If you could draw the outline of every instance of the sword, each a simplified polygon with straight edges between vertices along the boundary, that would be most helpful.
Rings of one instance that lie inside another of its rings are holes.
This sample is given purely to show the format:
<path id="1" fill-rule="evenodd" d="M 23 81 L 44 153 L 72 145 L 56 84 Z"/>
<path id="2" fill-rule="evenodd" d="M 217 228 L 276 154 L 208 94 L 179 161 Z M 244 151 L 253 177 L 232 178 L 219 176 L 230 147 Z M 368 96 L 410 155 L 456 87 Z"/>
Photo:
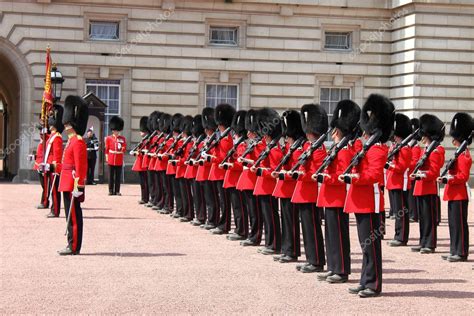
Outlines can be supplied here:
<path id="1" fill-rule="evenodd" d="M 53 188 L 56 180 L 57 174 L 58 173 L 54 173 L 53 181 L 52 181 L 50 190 L 49 191 L 49 199 L 51 200 L 51 204 L 53 204 L 54 200 L 53 202 L 52 194 Z"/>

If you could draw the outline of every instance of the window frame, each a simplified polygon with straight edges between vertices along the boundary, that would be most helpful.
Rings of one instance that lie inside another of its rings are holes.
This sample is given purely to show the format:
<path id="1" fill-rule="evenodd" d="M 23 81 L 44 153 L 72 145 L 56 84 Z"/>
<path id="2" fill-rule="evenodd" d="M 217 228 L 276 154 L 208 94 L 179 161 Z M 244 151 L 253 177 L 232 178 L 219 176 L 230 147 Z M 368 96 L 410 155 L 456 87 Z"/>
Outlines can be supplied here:
<path id="1" fill-rule="evenodd" d="M 237 98 L 235 108 L 236 111 L 238 111 L 240 107 L 240 84 L 236 83 L 218 83 L 206 82 L 204 85 L 204 106 L 207 107 L 207 87 L 211 85 L 216 86 L 236 86 L 237 88 L 237 92 L 236 94 Z"/>
<path id="2" fill-rule="evenodd" d="M 85 12 L 84 17 L 83 38 L 84 42 L 95 43 L 120 44 L 119 45 L 127 42 L 128 24 L 128 14 L 114 14 L 95 12 Z M 118 32 L 119 38 L 114 40 L 106 39 L 91 39 L 89 34 L 90 32 L 89 27 L 90 29 L 91 22 L 103 22 L 118 23 Z"/>
<path id="3" fill-rule="evenodd" d="M 209 46 L 224 47 L 239 47 L 240 37 L 239 39 L 240 33 L 240 27 L 238 26 L 224 25 L 225 26 L 219 25 L 209 25 L 208 38 L 207 37 L 208 44 Z M 211 41 L 211 37 L 213 29 L 235 29 L 234 33 L 234 40 L 235 44 L 227 43 L 216 43 Z"/>
<path id="4" fill-rule="evenodd" d="M 345 31 L 340 31 L 342 30 L 337 31 L 329 30 L 325 30 L 324 35 L 324 49 L 328 51 L 338 51 L 349 52 L 353 50 L 353 42 L 354 32 L 349 30 Z M 346 34 L 346 40 L 348 36 L 349 37 L 348 46 L 349 47 L 345 48 L 327 47 L 327 41 L 328 33 L 337 34 Z"/>
<path id="5" fill-rule="evenodd" d="M 100 20 L 92 19 L 88 21 L 88 28 L 89 26 L 88 35 L 88 39 L 91 41 L 95 41 L 116 42 L 120 41 L 121 36 L 121 31 L 120 26 L 121 22 L 120 21 L 110 20 Z M 103 24 L 116 24 L 116 34 L 117 38 L 110 39 L 108 38 L 92 38 L 91 36 L 92 26 L 94 23 L 98 24 L 102 23 Z"/>
<path id="6" fill-rule="evenodd" d="M 321 51 L 329 53 L 352 53 L 356 47 L 359 47 L 360 43 L 360 33 L 361 25 L 335 24 L 322 24 L 321 29 Z M 351 33 L 351 42 L 350 49 L 326 48 L 326 33 Z"/>

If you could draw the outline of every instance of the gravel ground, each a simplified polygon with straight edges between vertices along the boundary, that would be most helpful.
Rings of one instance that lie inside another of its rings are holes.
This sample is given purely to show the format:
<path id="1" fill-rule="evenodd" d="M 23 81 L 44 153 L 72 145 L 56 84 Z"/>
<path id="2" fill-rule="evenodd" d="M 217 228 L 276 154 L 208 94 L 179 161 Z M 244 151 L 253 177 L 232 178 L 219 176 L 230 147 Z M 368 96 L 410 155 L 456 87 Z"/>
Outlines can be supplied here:
<path id="1" fill-rule="evenodd" d="M 371 299 L 362 299 L 347 293 L 347 287 L 357 285 L 361 266 L 361 252 L 358 244 L 354 218 L 351 218 L 352 274 L 348 284 L 332 285 L 316 281 L 316 274 L 302 274 L 296 271 L 294 263 L 284 264 L 274 263 L 271 257 L 257 254 L 256 248 L 244 248 L 222 236 L 214 236 L 203 230 L 156 213 L 137 204 L 139 189 L 138 185 L 123 185 L 123 197 L 107 196 L 107 189 L 105 185 L 88 186 L 84 206 L 84 236 L 81 256 L 60 257 L 55 252 L 65 246 L 65 221 L 63 212 L 58 219 L 45 219 L 46 210 L 36 210 L 40 194 L 39 185 L 0 184 L 0 238 L 1 279 L 0 314 L 98 313 L 165 314 L 311 314 L 415 314 L 472 314 L 474 307 L 474 280 L 472 250 L 470 261 L 462 263 L 449 263 L 441 260 L 440 255 L 448 253 L 449 245 L 446 204 L 443 204 L 443 221 L 438 231 L 439 247 L 435 254 L 425 255 L 410 252 L 410 248 L 391 248 L 383 244 L 384 263 L 383 296 Z M 412 222 L 410 246 L 417 243 L 418 225 Z M 474 215 L 471 203 L 469 219 L 472 245 Z M 394 229 L 392 220 L 388 220 L 387 237 L 392 237 Z"/>

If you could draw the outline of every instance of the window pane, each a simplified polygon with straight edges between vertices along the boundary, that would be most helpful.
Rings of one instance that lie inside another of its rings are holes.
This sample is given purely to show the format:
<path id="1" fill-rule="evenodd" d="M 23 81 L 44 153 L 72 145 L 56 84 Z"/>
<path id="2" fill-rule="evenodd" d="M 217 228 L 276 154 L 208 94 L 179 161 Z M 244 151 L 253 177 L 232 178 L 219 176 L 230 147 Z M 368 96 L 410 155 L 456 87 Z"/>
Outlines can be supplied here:
<path id="1" fill-rule="evenodd" d="M 107 22 L 95 21 L 91 21 L 89 29 L 89 38 L 95 40 L 119 40 L 119 22 Z"/>
<path id="2" fill-rule="evenodd" d="M 332 88 L 331 91 L 330 100 L 333 101 L 339 101 L 340 99 L 340 89 Z"/>
<path id="3" fill-rule="evenodd" d="M 238 28 L 236 27 L 210 27 L 209 32 L 209 43 L 211 44 L 220 45 L 237 46 L 237 40 Z"/>
<path id="4" fill-rule="evenodd" d="M 107 86 L 98 86 L 98 91 L 97 96 L 103 100 L 105 100 L 104 101 L 108 99 L 108 91 Z"/>
<path id="5" fill-rule="evenodd" d="M 118 100 L 119 98 L 119 87 L 115 86 L 109 86 L 109 98 L 114 100 Z"/>
<path id="6" fill-rule="evenodd" d="M 91 93 L 97 94 L 96 91 L 96 86 L 91 85 L 87 85 L 86 88 L 86 93 L 93 92 Z"/>
<path id="7" fill-rule="evenodd" d="M 351 48 L 351 38 L 352 40 L 351 32 L 326 32 L 325 35 L 325 48 L 330 49 L 334 49 L 347 50 Z"/>
<path id="8" fill-rule="evenodd" d="M 329 100 L 329 88 L 321 88 L 321 95 L 320 99 L 321 101 L 324 100 Z"/>
<path id="9" fill-rule="evenodd" d="M 206 85 L 206 106 L 214 107 L 222 103 L 227 103 L 236 107 L 238 103 L 238 86 L 234 85 L 215 85 L 209 84 L 211 85 Z"/>
<path id="10" fill-rule="evenodd" d="M 320 104 L 326 111 L 328 114 L 329 112 L 329 102 L 323 101 L 321 101 Z"/>
<path id="11" fill-rule="evenodd" d="M 350 89 L 341 89 L 341 100 L 351 99 L 350 98 Z"/>

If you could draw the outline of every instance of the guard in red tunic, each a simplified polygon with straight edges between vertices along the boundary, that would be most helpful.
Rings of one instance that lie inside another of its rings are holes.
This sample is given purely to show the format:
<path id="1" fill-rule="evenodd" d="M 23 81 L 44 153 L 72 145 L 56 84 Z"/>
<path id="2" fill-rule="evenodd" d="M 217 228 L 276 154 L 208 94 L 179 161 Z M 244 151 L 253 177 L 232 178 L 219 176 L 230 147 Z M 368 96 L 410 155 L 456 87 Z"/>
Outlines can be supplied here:
<path id="1" fill-rule="evenodd" d="M 189 152 L 183 157 L 185 158 L 184 162 L 186 166 L 185 177 L 186 180 L 191 183 L 195 216 L 191 223 L 194 226 L 200 226 L 205 224 L 207 217 L 207 212 L 204 197 L 204 189 L 202 185 L 203 181 L 197 181 L 197 177 L 198 165 L 189 163 L 194 160 L 204 145 L 206 135 L 202 123 L 202 116 L 199 114 L 193 117 L 191 130 L 193 137 L 193 145 Z"/>
<path id="2" fill-rule="evenodd" d="M 306 263 L 297 266 L 297 270 L 304 273 L 322 272 L 325 264 L 325 256 L 323 236 L 321 225 L 321 213 L 324 211 L 316 205 L 318 196 L 318 183 L 312 179 L 312 176 L 317 170 L 322 163 L 326 155 L 326 150 L 323 144 L 321 147 L 317 148 L 299 168 L 296 172 L 297 178 L 297 183 L 292 197 L 291 202 L 298 204 L 300 214 L 306 259 Z M 302 126 L 306 135 L 307 141 L 303 148 L 306 152 L 314 142 L 327 132 L 328 128 L 328 117 L 324 108 L 316 104 L 305 104 L 301 110 Z"/>
<path id="3" fill-rule="evenodd" d="M 226 160 L 218 166 L 226 170 L 225 174 L 223 188 L 229 192 L 233 212 L 235 228 L 233 233 L 227 236 L 227 239 L 234 241 L 237 240 L 245 240 L 248 236 L 249 225 L 248 222 L 248 210 L 243 197 L 242 191 L 236 189 L 237 184 L 243 169 L 241 164 L 236 161 L 244 152 L 247 147 L 245 141 L 247 138 L 247 131 L 245 128 L 245 120 L 247 112 L 243 110 L 236 112 L 232 120 L 232 127 L 234 143 L 232 148 L 226 155 Z"/>
<path id="4" fill-rule="evenodd" d="M 327 273 L 318 274 L 318 280 L 325 281 L 332 283 L 343 283 L 347 282 L 351 269 L 349 223 L 349 215 L 343 211 L 347 192 L 346 185 L 338 180 L 339 176 L 343 173 L 350 163 L 353 155 L 357 153 L 353 145 L 349 144 L 357 132 L 358 124 L 360 117 L 360 107 L 355 103 L 349 100 L 343 100 L 339 102 L 334 110 L 330 126 L 333 128 L 331 136 L 335 145 L 326 157 L 320 174 L 316 174 L 312 177 L 317 179 L 320 184 L 320 190 L 318 196 L 317 206 L 325 209 L 325 239 L 327 262 Z"/>
<path id="5" fill-rule="evenodd" d="M 59 186 L 59 191 L 63 192 L 64 204 L 67 222 L 67 247 L 57 253 L 61 255 L 76 255 L 80 253 L 82 243 L 83 225 L 83 220 L 81 204 L 84 200 L 85 196 L 85 184 L 87 176 L 87 147 L 82 137 L 86 130 L 88 118 L 88 107 L 86 102 L 80 96 L 70 96 L 66 97 L 63 122 L 68 138 L 63 155 Z"/>
<path id="6" fill-rule="evenodd" d="M 411 148 L 404 146 L 400 150 L 387 165 L 386 178 L 386 187 L 389 192 L 390 208 L 390 214 L 395 215 L 395 235 L 393 240 L 389 241 L 387 245 L 394 247 L 407 245 L 409 234 L 409 223 L 408 198 L 408 191 L 410 187 L 410 180 L 409 176 L 411 160 Z M 395 121 L 392 150 L 412 133 L 411 120 L 405 115 L 398 112 L 395 116 Z"/>
<path id="7" fill-rule="evenodd" d="M 296 182 L 291 175 L 287 173 L 298 160 L 303 151 L 303 143 L 306 141 L 304 132 L 302 128 L 300 113 L 294 110 L 289 110 L 282 113 L 282 129 L 285 140 L 285 158 L 279 163 L 280 168 L 272 173 L 272 176 L 278 180 L 272 195 L 280 200 L 281 210 L 282 232 L 282 240 L 281 255 L 274 256 L 274 260 L 282 263 L 295 262 L 301 254 L 300 245 L 300 232 L 298 204 L 291 203 L 291 198 L 296 186 Z"/>
<path id="8" fill-rule="evenodd" d="M 231 194 L 229 189 L 224 188 L 224 180 L 226 171 L 218 166 L 223 162 L 223 161 L 227 154 L 233 148 L 233 141 L 231 131 L 232 120 L 236 111 L 234 107 L 228 104 L 218 104 L 215 110 L 215 119 L 219 132 L 219 140 L 214 148 L 207 152 L 205 158 L 211 163 L 211 167 L 208 180 L 216 182 L 216 186 L 218 191 L 219 206 L 220 212 L 220 217 L 216 228 L 211 230 L 211 233 L 219 235 L 224 234 L 228 234 L 231 228 Z M 224 133 L 228 133 L 224 137 L 220 136 Z"/>
<path id="9" fill-rule="evenodd" d="M 364 136 L 367 140 L 363 150 L 365 154 L 348 174 L 341 175 L 339 179 L 350 185 L 346 198 L 344 211 L 348 213 L 355 213 L 359 240 L 363 256 L 361 278 L 358 287 L 349 289 L 350 294 L 357 294 L 362 298 L 378 296 L 382 290 L 382 256 L 381 239 L 383 233 L 380 229 L 380 217 L 379 212 L 384 209 L 384 197 L 381 191 L 380 181 L 383 177 L 384 166 L 387 160 L 388 148 L 385 144 L 388 140 L 392 132 L 394 119 L 394 107 L 391 101 L 383 95 L 371 94 L 362 108 L 360 124 L 364 132 Z"/>
<path id="10" fill-rule="evenodd" d="M 263 220 L 265 231 L 265 247 L 259 248 L 258 252 L 267 255 L 278 254 L 281 250 L 281 231 L 278 200 L 272 194 L 276 185 L 276 179 L 271 175 L 278 165 L 283 157 L 282 150 L 279 143 L 282 133 L 281 119 L 279 115 L 275 110 L 268 108 L 262 108 L 258 114 L 258 121 L 261 133 L 264 137 L 267 145 L 265 149 L 251 168 L 251 172 L 256 172 L 257 176 L 254 193 L 258 200 L 258 205 L 261 209 L 263 216 Z M 257 161 L 261 161 L 259 165 Z"/>
<path id="11" fill-rule="evenodd" d="M 245 128 L 247 132 L 248 139 L 246 148 L 244 153 L 240 153 L 234 165 L 242 165 L 242 172 L 236 186 L 237 190 L 241 191 L 244 201 L 244 203 L 247 207 L 250 226 L 250 230 L 247 239 L 240 242 L 241 246 L 259 246 L 261 242 L 263 227 L 263 216 L 256 197 L 253 193 L 257 178 L 256 174 L 250 170 L 250 167 L 265 148 L 266 144 L 265 140 L 261 141 L 259 134 L 258 111 L 250 109 L 247 113 L 245 120 Z"/>
<path id="12" fill-rule="evenodd" d="M 181 147 L 183 143 L 182 139 L 182 135 L 181 124 L 183 118 L 183 114 L 177 113 L 172 116 L 171 123 L 172 136 L 171 140 L 173 140 L 169 146 L 168 145 L 166 150 L 159 154 L 158 159 L 166 162 L 166 175 L 169 179 L 171 183 L 172 187 L 172 198 L 174 201 L 175 209 L 171 212 L 171 217 L 175 218 L 179 218 L 184 216 L 183 198 L 179 183 L 176 177 L 177 164 L 169 163 L 176 150 Z"/>
<path id="13" fill-rule="evenodd" d="M 410 221 L 414 222 L 418 222 L 418 207 L 414 193 L 415 179 L 410 179 L 410 183 L 408 195 L 408 205 L 410 216 Z M 411 152 L 411 160 L 410 165 L 409 174 L 411 174 L 421 156 L 421 149 L 418 143 L 421 141 L 421 136 L 418 132 L 414 139 L 409 145 Z M 419 126 L 419 119 L 413 118 L 411 121 L 412 130 L 414 131 L 418 130 Z"/>
<path id="14" fill-rule="evenodd" d="M 192 162 L 193 164 L 198 162 L 199 166 L 197 170 L 196 181 L 201 182 L 204 189 L 204 198 L 207 209 L 207 222 L 199 227 L 208 230 L 216 228 L 219 220 L 220 209 L 218 188 L 217 187 L 217 181 L 209 181 L 211 167 L 212 163 L 198 154 L 197 160 Z M 216 133 L 217 126 L 215 119 L 215 108 L 205 107 L 202 112 L 202 123 L 206 135 L 205 144 L 208 145 L 216 138 L 217 132 Z"/>
<path id="15" fill-rule="evenodd" d="M 440 119 L 433 115 L 429 114 L 425 114 L 420 117 L 420 130 L 422 137 L 422 142 L 426 147 L 423 151 L 420 159 L 417 163 L 418 171 L 416 167 L 411 177 L 416 179 L 414 191 L 414 195 L 417 199 L 419 215 L 420 237 L 420 242 L 418 247 L 412 247 L 412 251 L 424 254 L 434 253 L 437 243 L 437 226 L 439 218 L 439 203 L 437 179 L 440 175 L 440 170 L 444 164 L 445 158 L 445 149 L 439 144 L 444 140 L 445 130 L 444 124 Z"/>
<path id="16" fill-rule="evenodd" d="M 46 170 L 46 174 L 49 179 L 50 185 L 50 193 L 52 202 L 51 211 L 47 216 L 48 218 L 59 217 L 61 206 L 61 197 L 58 191 L 59 183 L 59 179 L 61 171 L 61 163 L 63 152 L 63 142 L 61 134 L 64 128 L 62 123 L 63 113 L 63 107 L 59 105 L 54 105 L 54 108 L 49 118 L 48 123 L 51 134 L 47 142 L 44 170 Z"/>
<path id="17" fill-rule="evenodd" d="M 124 127 L 124 123 L 123 119 L 117 116 L 112 116 L 109 122 L 109 127 L 112 131 L 112 135 L 107 136 L 105 139 L 105 159 L 109 167 L 109 195 L 121 195 L 120 190 L 122 171 L 124 159 L 124 154 L 127 146 L 125 137 L 120 135 L 120 131 L 122 131 Z"/>
<path id="18" fill-rule="evenodd" d="M 141 204 L 145 204 L 149 202 L 150 196 L 148 177 L 147 172 L 148 168 L 143 162 L 145 155 L 146 150 L 148 147 L 150 132 L 148 128 L 148 116 L 144 116 L 140 118 L 139 126 L 141 139 L 139 144 L 135 150 L 132 154 L 136 156 L 135 161 L 132 167 L 132 171 L 138 172 L 140 181 L 141 194 L 141 198 L 138 203 Z"/>
<path id="19" fill-rule="evenodd" d="M 182 117 L 180 128 L 182 133 L 182 137 L 173 151 L 169 164 L 176 166 L 176 173 L 175 177 L 179 187 L 179 191 L 181 195 L 183 212 L 180 218 L 180 222 L 190 222 L 194 217 L 194 207 L 192 191 L 192 182 L 185 178 L 186 169 L 185 160 L 189 153 L 193 145 L 192 125 L 193 121 L 193 117 L 189 115 Z"/>
<path id="20" fill-rule="evenodd" d="M 38 128 L 40 132 L 40 141 L 37 147 L 35 158 L 34 168 L 32 169 L 38 171 L 39 180 L 42 190 L 41 198 L 40 203 L 37 207 L 37 209 L 45 209 L 49 208 L 49 181 L 48 177 L 45 177 L 45 173 L 43 167 L 44 159 L 43 134 L 43 129 L 42 125 L 39 125 Z M 45 136 L 46 142 L 47 142 L 50 136 L 49 131 Z"/>
<path id="21" fill-rule="evenodd" d="M 171 128 L 172 118 L 171 114 L 163 113 L 159 120 L 159 128 L 164 134 L 166 136 L 159 140 L 153 154 L 152 155 L 157 158 L 154 163 L 153 169 L 159 173 L 163 188 L 162 200 L 154 207 L 151 209 L 157 209 L 157 212 L 163 214 L 171 214 L 174 209 L 174 200 L 172 176 L 166 174 L 168 157 L 163 155 L 170 147 L 173 142 L 173 132 Z"/>
<path id="22" fill-rule="evenodd" d="M 473 117 L 466 113 L 462 112 L 456 114 L 451 122 L 450 135 L 453 139 L 453 145 L 457 148 L 456 155 L 459 155 L 447 164 L 448 173 L 437 180 L 446 184 L 443 199 L 448 202 L 448 216 L 450 239 L 450 254 L 441 258 L 452 262 L 467 261 L 469 253 L 469 237 L 468 214 L 468 206 L 470 195 L 470 189 L 468 184 L 472 163 L 472 159 L 467 145 L 471 144 L 473 135 L 474 125 Z"/>
<path id="23" fill-rule="evenodd" d="M 157 111 L 155 111 L 150 114 L 148 128 L 155 134 L 150 140 L 143 163 L 147 167 L 148 171 L 150 186 L 150 199 L 149 203 L 145 204 L 146 207 L 150 207 L 154 210 L 158 210 L 162 209 L 163 205 L 163 191 L 164 191 L 163 187 L 162 174 L 155 170 L 156 159 L 156 150 L 163 140 L 166 136 L 163 132 L 160 127 L 161 118 L 164 113 Z"/>

